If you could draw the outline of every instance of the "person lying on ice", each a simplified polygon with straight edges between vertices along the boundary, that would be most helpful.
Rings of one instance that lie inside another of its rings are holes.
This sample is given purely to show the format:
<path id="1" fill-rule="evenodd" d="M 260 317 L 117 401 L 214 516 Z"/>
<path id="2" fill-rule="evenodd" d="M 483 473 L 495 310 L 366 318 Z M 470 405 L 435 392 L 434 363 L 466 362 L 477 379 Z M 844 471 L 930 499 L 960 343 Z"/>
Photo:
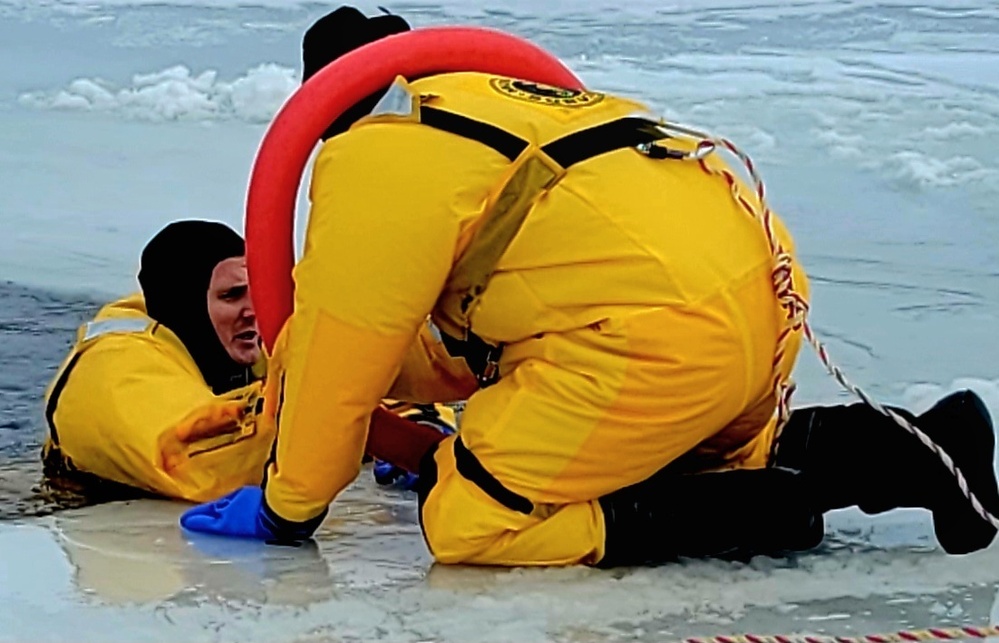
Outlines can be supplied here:
<path id="1" fill-rule="evenodd" d="M 249 487 L 185 513 L 180 524 L 187 530 L 280 541 L 310 538 L 338 494 L 356 477 L 372 411 L 405 367 L 402 357 L 428 313 L 445 333 L 445 344 L 476 372 L 481 387 L 468 399 L 459 433 L 431 446 L 420 463 L 419 512 L 426 543 L 438 562 L 498 565 L 624 565 L 660 563 L 682 556 L 745 556 L 811 548 L 823 539 L 823 512 L 854 505 L 869 513 L 910 506 L 930 509 L 942 549 L 958 555 L 988 546 L 997 531 L 976 514 L 938 458 L 890 419 L 862 404 L 795 409 L 777 441 L 775 383 L 787 379 L 802 338 L 774 297 L 773 257 L 760 225 L 736 202 L 726 182 L 692 163 L 649 152 L 639 104 L 610 94 L 566 90 L 477 73 L 448 73 L 392 84 L 367 116 L 351 114 L 335 123 L 315 162 L 306 252 L 297 267 L 295 309 L 277 340 L 269 384 L 277 393 L 277 444 L 263 488 Z M 990 512 L 999 509 L 993 463 L 993 430 L 987 410 L 973 392 L 950 395 L 918 417 L 901 410 L 952 456 Z M 349 51 L 397 31 L 343 7 L 315 24 L 304 37 L 305 61 L 313 70 Z M 793 292 L 807 297 L 806 274 L 793 262 Z M 779 221 L 774 224 L 781 247 L 793 256 L 792 239 Z M 781 333 L 790 333 L 782 357 L 776 358 Z M 724 161 L 712 155 L 704 162 L 718 169 Z M 434 382 L 424 382 L 424 394 L 434 395 Z"/>
<path id="2" fill-rule="evenodd" d="M 50 432 L 43 453 L 46 474 L 53 480 L 83 483 L 85 492 L 108 489 L 103 480 L 174 498 L 204 502 L 249 484 L 259 484 L 273 441 L 272 425 L 255 421 L 265 405 L 261 393 L 265 364 L 248 289 L 243 238 L 222 223 L 190 220 L 171 223 L 153 237 L 142 253 L 138 279 L 143 292 L 109 304 L 78 331 L 77 340 L 47 392 L 45 415 Z M 408 407 L 396 411 L 445 431 L 453 419 L 433 407 Z M 387 484 L 404 474 L 382 466 L 377 477 Z"/>

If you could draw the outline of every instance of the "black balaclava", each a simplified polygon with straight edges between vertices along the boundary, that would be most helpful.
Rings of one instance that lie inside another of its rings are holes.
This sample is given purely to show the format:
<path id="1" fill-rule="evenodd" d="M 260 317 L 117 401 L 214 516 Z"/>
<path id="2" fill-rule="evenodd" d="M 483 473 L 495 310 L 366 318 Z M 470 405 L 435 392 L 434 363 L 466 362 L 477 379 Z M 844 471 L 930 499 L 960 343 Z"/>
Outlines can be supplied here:
<path id="1" fill-rule="evenodd" d="M 229 356 L 214 329 L 208 313 L 208 290 L 214 268 L 223 260 L 245 255 L 245 245 L 241 236 L 223 223 L 195 220 L 172 222 L 153 237 L 142 251 L 139 278 L 149 316 L 176 334 L 192 356 L 205 380 L 217 395 L 247 384 L 251 381 L 250 369 L 237 363 Z"/>
<path id="2" fill-rule="evenodd" d="M 349 52 L 385 37 L 410 30 L 410 26 L 403 18 L 391 14 L 368 18 L 354 7 L 343 6 L 317 20 L 306 32 L 303 39 L 303 83 L 324 67 Z M 355 121 L 370 113 L 387 88 L 373 93 L 347 110 L 324 132 L 321 139 L 325 140 L 346 131 Z"/>

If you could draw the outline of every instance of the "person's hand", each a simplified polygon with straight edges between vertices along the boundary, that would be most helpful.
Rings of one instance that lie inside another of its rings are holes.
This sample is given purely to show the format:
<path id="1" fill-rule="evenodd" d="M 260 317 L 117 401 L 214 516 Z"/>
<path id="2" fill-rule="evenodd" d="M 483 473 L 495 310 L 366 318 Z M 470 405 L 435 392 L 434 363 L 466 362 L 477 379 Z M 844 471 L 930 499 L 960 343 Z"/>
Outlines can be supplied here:
<path id="1" fill-rule="evenodd" d="M 180 526 L 189 531 L 219 535 L 273 541 L 276 537 L 263 510 L 263 490 L 256 486 L 246 486 L 214 501 L 193 507 L 184 513 L 180 519 Z"/>
<path id="2" fill-rule="evenodd" d="M 409 491 L 414 490 L 419 480 L 418 474 L 410 473 L 388 462 L 379 460 L 375 460 L 373 468 L 374 477 L 378 484 L 384 486 L 393 486 Z"/>

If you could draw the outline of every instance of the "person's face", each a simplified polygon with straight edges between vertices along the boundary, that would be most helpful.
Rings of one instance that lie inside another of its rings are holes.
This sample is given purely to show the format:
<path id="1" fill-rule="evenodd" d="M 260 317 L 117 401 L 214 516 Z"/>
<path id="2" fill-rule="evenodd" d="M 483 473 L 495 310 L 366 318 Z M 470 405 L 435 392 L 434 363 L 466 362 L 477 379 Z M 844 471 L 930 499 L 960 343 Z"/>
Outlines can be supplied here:
<path id="1" fill-rule="evenodd" d="M 256 362 L 260 355 L 260 342 L 255 315 L 249 293 L 245 257 L 233 257 L 222 261 L 213 270 L 208 292 L 208 313 L 214 328 L 221 342 L 232 359 L 241 365 L 248 366 Z"/>

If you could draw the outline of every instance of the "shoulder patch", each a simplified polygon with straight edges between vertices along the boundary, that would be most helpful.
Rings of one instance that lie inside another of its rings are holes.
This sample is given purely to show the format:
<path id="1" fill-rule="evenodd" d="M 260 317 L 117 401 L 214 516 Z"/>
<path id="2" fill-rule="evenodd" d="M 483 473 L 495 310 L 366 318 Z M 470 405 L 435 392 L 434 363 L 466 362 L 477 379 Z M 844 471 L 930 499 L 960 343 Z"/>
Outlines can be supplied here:
<path id="1" fill-rule="evenodd" d="M 489 81 L 491 87 L 502 95 L 519 100 L 540 105 L 575 108 L 593 105 L 602 101 L 606 95 L 601 93 L 561 88 L 534 82 L 507 78 L 495 77 Z"/>
<path id="2" fill-rule="evenodd" d="M 374 107 L 370 115 L 375 116 L 383 115 L 410 116 L 414 113 L 414 97 L 406 84 L 401 78 L 397 78 Z"/>
<path id="3" fill-rule="evenodd" d="M 138 318 L 113 318 L 99 321 L 95 321 L 85 324 L 83 337 L 81 341 L 85 342 L 104 335 L 114 333 L 139 333 L 144 331 L 150 325 L 151 321 L 146 319 Z"/>

